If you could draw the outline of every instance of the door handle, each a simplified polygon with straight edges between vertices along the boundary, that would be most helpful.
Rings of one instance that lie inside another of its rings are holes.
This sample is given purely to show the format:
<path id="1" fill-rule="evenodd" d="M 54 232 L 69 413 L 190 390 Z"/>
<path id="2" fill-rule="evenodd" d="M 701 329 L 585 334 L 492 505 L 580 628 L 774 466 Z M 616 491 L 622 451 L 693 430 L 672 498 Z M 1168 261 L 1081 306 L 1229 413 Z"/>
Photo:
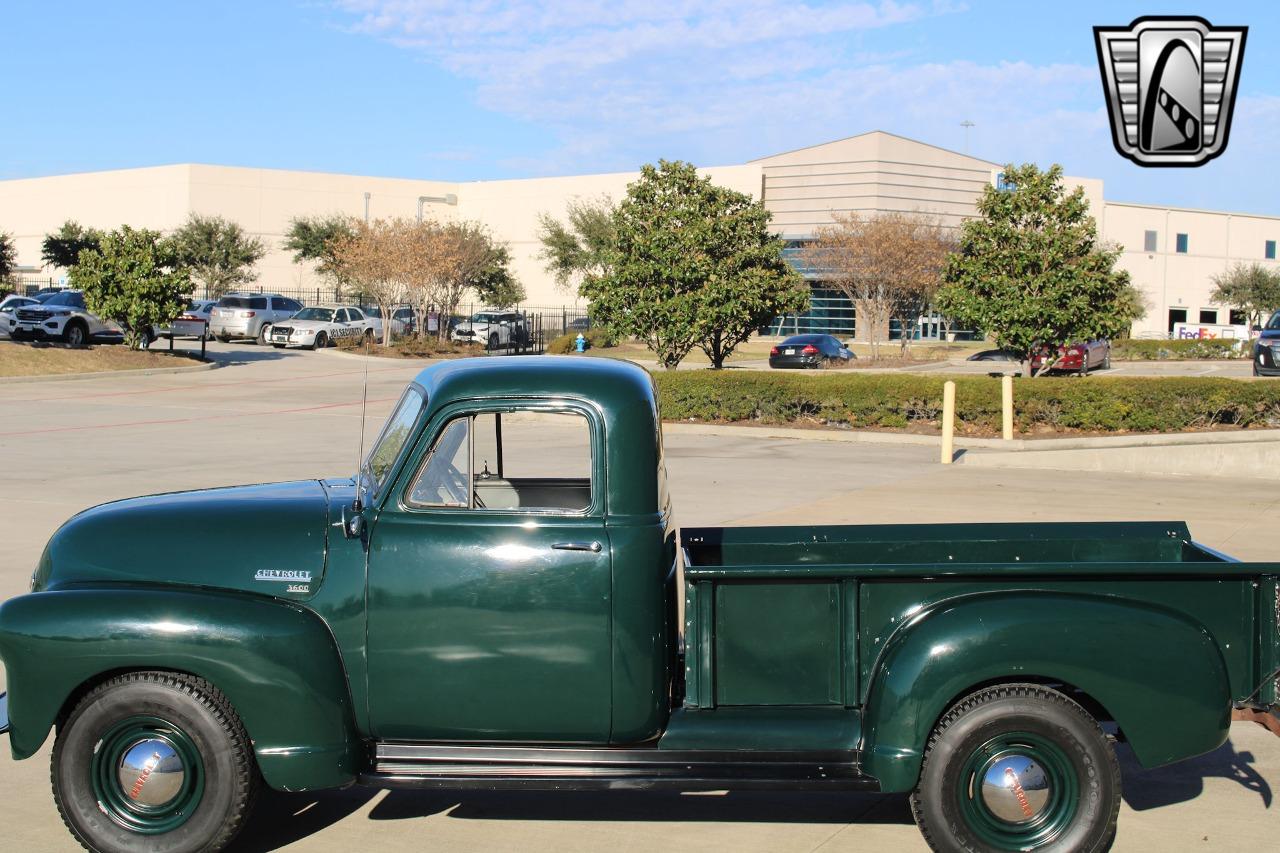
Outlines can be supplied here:
<path id="1" fill-rule="evenodd" d="M 590 542 L 565 542 L 552 544 L 551 548 L 555 550 L 574 551 L 588 551 L 594 553 L 600 553 L 602 549 L 602 544 L 598 541 Z"/>

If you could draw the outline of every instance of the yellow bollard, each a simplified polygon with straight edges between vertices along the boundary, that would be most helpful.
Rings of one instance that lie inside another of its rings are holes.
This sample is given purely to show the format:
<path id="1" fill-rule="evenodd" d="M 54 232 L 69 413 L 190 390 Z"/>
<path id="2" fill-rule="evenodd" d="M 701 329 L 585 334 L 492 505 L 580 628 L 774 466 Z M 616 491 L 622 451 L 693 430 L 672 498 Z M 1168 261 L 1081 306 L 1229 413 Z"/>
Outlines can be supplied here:
<path id="1" fill-rule="evenodd" d="M 1002 386 L 1003 439 L 1008 442 L 1014 438 L 1013 380 L 1013 376 L 1005 375 L 1001 378 Z"/>
<path id="2" fill-rule="evenodd" d="M 943 402 L 941 464 L 952 464 L 954 453 L 954 430 L 955 408 L 955 396 L 956 386 L 954 381 L 947 381 L 944 385 L 944 397 Z"/>

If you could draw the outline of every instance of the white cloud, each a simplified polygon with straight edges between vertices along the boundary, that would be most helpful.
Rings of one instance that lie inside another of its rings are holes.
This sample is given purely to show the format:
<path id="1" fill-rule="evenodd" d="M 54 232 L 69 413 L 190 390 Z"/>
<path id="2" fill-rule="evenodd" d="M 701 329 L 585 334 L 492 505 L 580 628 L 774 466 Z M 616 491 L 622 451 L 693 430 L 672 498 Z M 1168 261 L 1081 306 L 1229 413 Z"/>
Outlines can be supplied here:
<path id="1" fill-rule="evenodd" d="M 931 62 L 911 50 L 880 54 L 865 49 L 868 33 L 888 28 L 909 32 L 913 22 L 962 10 L 946 2 L 856 2 L 818 5 L 814 0 L 621 0 L 617 2 L 494 0 L 462 3 L 439 0 L 333 0 L 352 30 L 404 47 L 472 83 L 481 106 L 547 129 L 559 142 L 553 150 L 508 158 L 499 164 L 513 174 L 557 174 L 630 169 L 659 157 L 688 159 L 703 165 L 732 163 L 879 128 L 959 151 L 966 142 L 961 120 L 974 121 L 968 144 L 973 155 L 997 161 L 1061 162 L 1069 174 L 1104 177 L 1108 197 L 1274 210 L 1249 167 L 1266 162 L 1280 128 L 1280 97 L 1241 97 L 1229 150 L 1220 160 L 1196 170 L 1149 170 L 1130 165 L 1114 153 L 1096 65 L 957 61 Z M 1221 189 L 1224 180 L 1239 185 L 1230 195 Z"/>

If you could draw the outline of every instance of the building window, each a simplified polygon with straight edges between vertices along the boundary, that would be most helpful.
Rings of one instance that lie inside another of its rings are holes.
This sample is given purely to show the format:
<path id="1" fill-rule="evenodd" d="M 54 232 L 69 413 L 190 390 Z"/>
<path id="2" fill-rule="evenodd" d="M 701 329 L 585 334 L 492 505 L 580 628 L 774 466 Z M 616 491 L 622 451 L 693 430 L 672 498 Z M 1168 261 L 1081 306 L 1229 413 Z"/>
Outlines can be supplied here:
<path id="1" fill-rule="evenodd" d="M 1008 192 L 1016 190 L 1016 185 L 1013 181 L 1008 180 L 1004 172 L 999 172 L 996 177 L 996 190 L 1003 192 Z"/>
<path id="2" fill-rule="evenodd" d="M 1274 260 L 1277 258 L 1277 240 L 1265 240 L 1264 255 L 1265 259 Z"/>
<path id="3" fill-rule="evenodd" d="M 1199 312 L 1199 318 L 1198 322 L 1201 324 L 1216 325 L 1218 320 L 1218 311 L 1215 309 L 1201 309 Z"/>
<path id="4" fill-rule="evenodd" d="M 1240 326 L 1248 325 L 1248 317 L 1246 312 L 1233 309 L 1229 311 L 1229 325 Z"/>
<path id="5" fill-rule="evenodd" d="M 1187 310 L 1179 308 L 1171 308 L 1168 312 L 1168 333 L 1173 334 L 1176 323 L 1185 323 L 1187 319 Z"/>
<path id="6" fill-rule="evenodd" d="M 1157 232 L 1153 230 L 1148 230 L 1144 232 L 1144 252 L 1153 253 L 1157 251 Z"/>
<path id="7" fill-rule="evenodd" d="M 1176 247 L 1175 251 L 1180 254 L 1188 254 L 1188 235 L 1184 233 L 1180 233 L 1176 235 Z"/>

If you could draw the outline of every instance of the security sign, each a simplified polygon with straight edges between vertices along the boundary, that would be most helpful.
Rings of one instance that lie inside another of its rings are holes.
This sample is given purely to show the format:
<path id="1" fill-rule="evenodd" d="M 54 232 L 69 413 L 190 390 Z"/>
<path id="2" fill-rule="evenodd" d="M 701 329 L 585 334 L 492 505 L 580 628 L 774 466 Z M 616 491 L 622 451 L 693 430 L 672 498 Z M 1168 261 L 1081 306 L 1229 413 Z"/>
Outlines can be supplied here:
<path id="1" fill-rule="evenodd" d="M 1121 155 L 1142 166 L 1199 166 L 1225 151 L 1248 27 L 1216 27 L 1199 17 L 1141 17 L 1127 27 L 1094 27 L 1094 32 L 1115 147 Z"/>

